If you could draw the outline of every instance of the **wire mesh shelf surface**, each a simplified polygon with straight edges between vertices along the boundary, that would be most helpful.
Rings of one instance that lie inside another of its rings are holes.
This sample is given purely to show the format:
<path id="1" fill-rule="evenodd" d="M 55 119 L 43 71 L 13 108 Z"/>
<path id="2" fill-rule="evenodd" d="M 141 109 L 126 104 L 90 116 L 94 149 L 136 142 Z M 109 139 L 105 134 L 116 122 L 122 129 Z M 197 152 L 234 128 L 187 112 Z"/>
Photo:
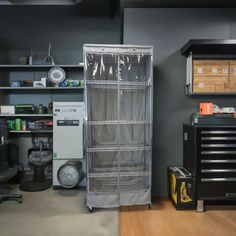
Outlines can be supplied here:
<path id="1" fill-rule="evenodd" d="M 139 171 L 132 171 L 128 172 L 125 170 L 124 170 L 120 172 L 109 172 L 105 173 L 107 172 L 101 173 L 92 173 L 88 174 L 89 179 L 90 178 L 103 177 L 133 177 L 137 176 L 135 177 L 144 176 L 150 176 L 151 172 Z"/>
<path id="2" fill-rule="evenodd" d="M 93 145 L 95 146 L 88 147 L 86 151 L 89 152 L 100 152 L 119 151 L 144 151 L 148 150 L 150 151 L 152 150 L 151 146 L 137 145 L 132 146 L 126 145 Z"/>
<path id="3" fill-rule="evenodd" d="M 109 120 L 105 121 L 85 121 L 85 125 L 109 125 L 116 124 L 114 125 L 119 124 L 132 124 L 130 125 L 134 124 L 135 126 L 135 124 L 140 125 L 138 124 L 143 125 L 141 124 L 147 125 L 151 125 L 152 123 L 152 121 L 150 120 L 139 120 L 141 121 L 137 120 L 114 120 L 108 121 Z"/>

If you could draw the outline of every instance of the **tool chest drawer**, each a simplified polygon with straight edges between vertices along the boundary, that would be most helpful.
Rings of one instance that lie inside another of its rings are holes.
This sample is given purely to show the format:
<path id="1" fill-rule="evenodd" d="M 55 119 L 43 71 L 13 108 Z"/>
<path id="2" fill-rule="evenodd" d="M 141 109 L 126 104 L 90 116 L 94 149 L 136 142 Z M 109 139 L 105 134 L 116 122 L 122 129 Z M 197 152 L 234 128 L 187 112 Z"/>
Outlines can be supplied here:
<path id="1" fill-rule="evenodd" d="M 219 128 L 198 128 L 198 145 L 199 155 L 198 162 L 199 162 L 201 182 L 236 182 L 236 128 L 228 127 L 230 128 L 217 127 Z"/>
<path id="2" fill-rule="evenodd" d="M 203 182 L 205 183 L 201 183 L 198 187 L 198 199 L 209 200 L 236 200 L 236 182 L 233 183 L 229 182 Z"/>
<path id="3" fill-rule="evenodd" d="M 236 199 L 236 126 L 192 126 L 184 125 L 184 167 L 195 175 L 196 189 L 196 198 L 198 199 L 211 200 Z"/>

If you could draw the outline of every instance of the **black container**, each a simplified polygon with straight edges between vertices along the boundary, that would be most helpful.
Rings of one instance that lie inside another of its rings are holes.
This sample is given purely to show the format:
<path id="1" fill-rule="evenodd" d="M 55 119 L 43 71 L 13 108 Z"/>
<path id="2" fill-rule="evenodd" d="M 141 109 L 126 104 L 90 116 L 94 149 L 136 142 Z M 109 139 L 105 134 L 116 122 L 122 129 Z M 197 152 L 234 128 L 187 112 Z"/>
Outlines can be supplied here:
<path id="1" fill-rule="evenodd" d="M 5 119 L 0 119 L 0 171 L 3 171 L 7 169 L 8 167 L 7 156 L 8 158 L 8 143 L 9 145 L 8 136 L 8 129 L 7 124 Z"/>
<path id="2" fill-rule="evenodd" d="M 196 207 L 195 198 L 194 183 L 194 179 L 190 172 L 189 172 L 185 169 L 181 167 L 168 167 L 168 173 L 169 193 L 169 197 L 172 203 L 177 210 L 184 210 L 195 209 Z"/>
<path id="3" fill-rule="evenodd" d="M 8 144 L 0 144 L 0 171 L 4 171 L 7 170 L 8 166 L 7 158 L 8 154 Z"/>

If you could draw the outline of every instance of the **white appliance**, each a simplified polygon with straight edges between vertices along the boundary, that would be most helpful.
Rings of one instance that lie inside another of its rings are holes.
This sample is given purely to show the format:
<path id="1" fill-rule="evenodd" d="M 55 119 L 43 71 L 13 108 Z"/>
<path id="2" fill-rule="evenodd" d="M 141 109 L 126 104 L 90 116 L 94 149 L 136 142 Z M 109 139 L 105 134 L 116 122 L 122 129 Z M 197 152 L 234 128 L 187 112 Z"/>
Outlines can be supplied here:
<path id="1" fill-rule="evenodd" d="M 84 102 L 54 102 L 53 105 L 53 188 L 62 186 L 58 180 L 58 171 L 62 165 L 69 161 L 80 161 L 84 163 L 83 156 L 84 151 L 83 150 L 83 129 L 84 107 Z M 85 173 L 85 165 L 83 164 L 83 169 Z M 70 177 L 70 173 L 68 173 L 68 178 Z M 66 174 L 64 177 L 66 178 Z"/>

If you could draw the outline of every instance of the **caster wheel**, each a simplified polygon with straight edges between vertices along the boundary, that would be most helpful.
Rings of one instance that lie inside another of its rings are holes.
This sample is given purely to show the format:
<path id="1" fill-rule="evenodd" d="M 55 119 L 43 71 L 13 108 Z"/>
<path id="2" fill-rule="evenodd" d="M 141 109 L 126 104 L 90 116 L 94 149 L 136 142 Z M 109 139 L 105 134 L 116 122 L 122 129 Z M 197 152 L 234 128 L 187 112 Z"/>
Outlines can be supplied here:
<path id="1" fill-rule="evenodd" d="M 90 207 L 88 207 L 90 213 L 94 212 L 94 208 Z"/>
<path id="2" fill-rule="evenodd" d="M 148 206 L 150 211 L 152 208 L 152 204 L 149 204 Z"/>

